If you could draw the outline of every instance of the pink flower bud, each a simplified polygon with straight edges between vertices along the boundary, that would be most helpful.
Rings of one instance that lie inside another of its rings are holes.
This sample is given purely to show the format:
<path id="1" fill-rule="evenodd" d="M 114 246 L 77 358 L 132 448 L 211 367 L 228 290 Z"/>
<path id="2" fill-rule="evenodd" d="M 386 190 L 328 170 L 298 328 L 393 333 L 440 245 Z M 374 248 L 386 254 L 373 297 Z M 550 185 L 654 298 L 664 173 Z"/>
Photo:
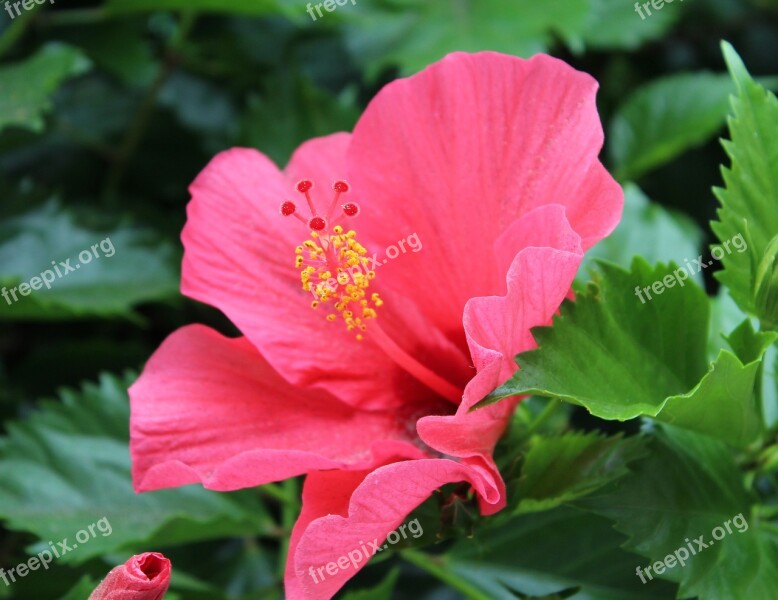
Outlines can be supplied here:
<path id="1" fill-rule="evenodd" d="M 170 583 L 171 567 L 170 561 L 160 553 L 150 552 L 131 557 L 125 564 L 118 566 L 111 570 L 99 586 L 93 591 L 88 600 L 161 600 L 167 591 Z"/>

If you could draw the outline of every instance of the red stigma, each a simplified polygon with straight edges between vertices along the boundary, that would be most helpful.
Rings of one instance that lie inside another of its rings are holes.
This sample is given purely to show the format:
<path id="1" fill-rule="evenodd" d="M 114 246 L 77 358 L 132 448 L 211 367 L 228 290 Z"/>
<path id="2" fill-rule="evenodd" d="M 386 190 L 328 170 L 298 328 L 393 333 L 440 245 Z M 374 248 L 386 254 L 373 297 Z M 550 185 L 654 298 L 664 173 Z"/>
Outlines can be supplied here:
<path id="1" fill-rule="evenodd" d="M 360 211 L 358 204 L 354 203 L 347 203 L 342 206 L 343 211 L 347 216 L 352 217 L 358 215 Z"/>
<path id="2" fill-rule="evenodd" d="M 285 216 L 289 216 L 295 213 L 296 207 L 294 203 L 290 201 L 286 201 L 281 204 L 280 211 L 281 215 Z"/>
<path id="3" fill-rule="evenodd" d="M 302 180 L 297 183 L 296 187 L 297 191 L 301 193 L 305 193 L 309 191 L 313 187 L 313 183 L 308 180 Z"/>
<path id="4" fill-rule="evenodd" d="M 319 216 L 315 216 L 309 220 L 308 224 L 309 228 L 315 231 L 322 231 L 327 227 L 327 223 L 325 219 Z"/>
<path id="5" fill-rule="evenodd" d="M 333 190 L 339 193 L 345 193 L 349 191 L 349 184 L 344 181 L 340 180 L 333 183 Z"/>

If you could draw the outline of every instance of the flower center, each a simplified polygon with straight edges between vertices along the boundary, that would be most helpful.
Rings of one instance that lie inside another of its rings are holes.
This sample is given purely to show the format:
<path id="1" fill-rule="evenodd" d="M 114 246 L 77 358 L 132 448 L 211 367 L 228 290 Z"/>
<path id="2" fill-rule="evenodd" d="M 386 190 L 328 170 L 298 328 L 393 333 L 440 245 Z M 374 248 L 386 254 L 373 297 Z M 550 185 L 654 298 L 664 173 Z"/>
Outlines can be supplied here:
<path id="1" fill-rule="evenodd" d="M 323 306 L 332 309 L 326 316 L 327 321 L 336 321 L 339 314 L 348 331 L 357 331 L 356 340 L 363 341 L 368 321 L 377 319 L 377 310 L 384 303 L 377 292 L 368 295 L 368 289 L 377 274 L 368 268 L 367 250 L 356 240 L 357 234 L 353 229 L 345 231 L 341 224 L 347 218 L 356 217 L 361 210 L 356 203 L 348 202 L 340 205 L 340 215 L 337 210 L 340 197 L 350 190 L 347 182 L 338 179 L 332 186 L 334 195 L 326 212 L 320 211 L 310 194 L 313 184 L 310 180 L 300 180 L 296 186 L 297 191 L 304 196 L 310 212 L 308 219 L 300 215 L 295 204 L 288 200 L 281 203 L 280 212 L 284 217 L 294 216 L 309 229 L 311 237 L 295 248 L 295 265 L 300 271 L 300 278 L 303 290 L 314 295 L 310 307 L 316 310 Z M 395 363 L 427 386 L 455 404 L 461 401 L 461 390 L 423 365 L 399 346 L 375 321 L 370 324 L 370 337 Z"/>
<path id="2" fill-rule="evenodd" d="M 329 321 L 336 321 L 339 315 L 349 331 L 357 330 L 356 339 L 362 342 L 364 332 L 367 328 L 366 322 L 377 317 L 376 308 L 384 304 L 377 293 L 367 294 L 370 283 L 376 276 L 375 271 L 369 269 L 366 249 L 358 242 L 354 230 L 345 231 L 339 222 L 348 217 L 356 217 L 360 207 L 354 203 L 341 204 L 341 214 L 335 216 L 341 194 L 348 193 L 349 187 L 345 181 L 337 181 L 333 184 L 334 196 L 326 213 L 320 212 L 309 194 L 314 185 L 309 180 L 302 180 L 296 185 L 298 192 L 304 195 L 310 211 L 310 217 L 306 219 L 298 213 L 296 205 L 290 201 L 283 202 L 279 210 L 283 216 L 294 216 L 306 225 L 310 231 L 310 237 L 295 249 L 295 265 L 300 271 L 300 277 L 303 290 L 312 294 L 311 308 L 316 309 L 323 305 L 331 310 L 325 318 Z"/>

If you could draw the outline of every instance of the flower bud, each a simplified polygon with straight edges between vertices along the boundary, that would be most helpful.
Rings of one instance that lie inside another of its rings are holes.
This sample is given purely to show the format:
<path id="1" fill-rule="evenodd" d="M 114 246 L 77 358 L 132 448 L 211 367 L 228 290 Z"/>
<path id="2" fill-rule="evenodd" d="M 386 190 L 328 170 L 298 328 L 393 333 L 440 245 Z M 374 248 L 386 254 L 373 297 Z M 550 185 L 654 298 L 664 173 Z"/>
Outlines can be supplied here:
<path id="1" fill-rule="evenodd" d="M 168 589 L 171 573 L 171 562 L 160 553 L 152 552 L 133 556 L 126 563 L 111 570 L 103 581 L 90 595 L 89 600 L 162 600 Z"/>

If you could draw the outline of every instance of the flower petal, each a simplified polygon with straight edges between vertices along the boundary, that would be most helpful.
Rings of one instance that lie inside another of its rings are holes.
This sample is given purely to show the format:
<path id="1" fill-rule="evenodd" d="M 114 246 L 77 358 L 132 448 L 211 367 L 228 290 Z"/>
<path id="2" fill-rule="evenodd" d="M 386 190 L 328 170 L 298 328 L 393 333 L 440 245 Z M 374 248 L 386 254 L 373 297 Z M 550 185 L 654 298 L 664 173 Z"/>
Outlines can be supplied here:
<path id="1" fill-rule="evenodd" d="M 491 241 L 521 216 L 541 206 L 553 203 L 565 205 L 572 228 L 580 235 L 585 250 L 613 230 L 620 216 L 624 196 L 619 185 L 608 175 L 597 158 L 604 138 L 595 103 L 596 80 L 556 59 L 541 54 L 529 60 L 488 52 L 475 54 L 453 53 L 415 76 L 390 83 L 373 100 L 356 126 L 347 156 L 354 193 L 365 198 L 361 230 L 374 245 L 384 248 L 415 232 L 424 246 L 418 254 L 407 253 L 380 270 L 379 277 L 385 300 L 391 303 L 391 291 L 411 293 L 410 301 L 424 308 L 429 322 L 445 333 L 457 331 L 465 303 L 472 297 L 498 293 L 505 279 L 493 259 Z"/>
<path id="2" fill-rule="evenodd" d="M 413 432 L 406 431 L 405 420 L 411 418 L 412 405 L 393 411 L 363 412 L 344 404 L 325 392 L 312 394 L 291 386 L 280 377 L 245 338 L 229 339 L 204 326 L 191 325 L 174 332 L 152 356 L 138 381 L 131 388 L 131 452 L 133 459 L 133 478 L 136 489 L 142 491 L 202 482 L 208 489 L 233 490 L 283 479 L 317 469 L 356 468 L 374 461 L 373 453 L 385 446 L 408 457 L 424 456 L 411 442 Z"/>
<path id="3" fill-rule="evenodd" d="M 505 382 L 517 368 L 513 358 L 517 353 L 536 347 L 531 332 L 532 327 L 549 324 L 569 290 L 583 256 L 579 237 L 571 228 L 565 217 L 565 206 L 551 205 L 530 212 L 511 226 L 495 244 L 498 263 L 518 250 L 508 271 L 506 295 L 474 298 L 467 303 L 464 315 L 464 325 L 473 361 L 478 372 L 466 387 L 462 403 L 454 416 L 430 416 L 420 420 L 417 429 L 422 440 L 431 447 L 447 455 L 461 458 L 463 463 L 489 471 L 497 482 L 500 476 L 491 456 L 495 445 L 502 434 L 519 399 L 508 399 L 470 413 L 470 408 L 498 386 Z"/>
<path id="4" fill-rule="evenodd" d="M 294 266 L 294 250 L 310 232 L 294 218 L 284 218 L 279 213 L 280 203 L 294 194 L 294 180 L 282 174 L 270 160 L 254 150 L 234 149 L 216 156 L 190 187 L 192 199 L 188 206 L 188 220 L 182 236 L 185 249 L 182 277 L 182 293 L 221 309 L 283 377 L 292 384 L 315 387 L 335 395 L 348 404 L 372 408 L 388 408 L 427 393 L 425 388 L 394 364 L 375 346 L 358 343 L 342 324 L 326 322 L 324 311 L 310 308 L 312 296 L 301 289 L 299 272 Z M 307 142 L 297 150 L 289 166 L 292 178 L 307 172 L 311 177 L 335 176 L 345 173 L 344 154 L 350 138 L 347 134 L 336 134 Z"/>
<path id="5" fill-rule="evenodd" d="M 430 496 L 433 491 L 445 484 L 463 481 L 469 482 L 487 502 L 497 502 L 502 494 L 481 477 L 481 473 L 465 465 L 447 459 L 425 459 L 395 462 L 381 467 L 370 473 L 361 481 L 355 476 L 350 479 L 342 474 L 323 473 L 310 475 L 306 480 L 304 495 L 304 505 L 310 502 L 314 508 L 303 509 L 303 513 L 310 521 L 298 541 L 294 555 L 294 582 L 288 568 L 286 596 L 289 600 L 328 600 L 367 563 L 372 554 L 371 548 L 382 543 L 390 533 L 396 530 L 410 513 Z M 402 537 L 420 537 L 406 528 L 395 535 Z M 328 563 L 339 563 L 335 574 L 326 571 Z M 320 518 L 312 518 L 316 512 Z"/>

